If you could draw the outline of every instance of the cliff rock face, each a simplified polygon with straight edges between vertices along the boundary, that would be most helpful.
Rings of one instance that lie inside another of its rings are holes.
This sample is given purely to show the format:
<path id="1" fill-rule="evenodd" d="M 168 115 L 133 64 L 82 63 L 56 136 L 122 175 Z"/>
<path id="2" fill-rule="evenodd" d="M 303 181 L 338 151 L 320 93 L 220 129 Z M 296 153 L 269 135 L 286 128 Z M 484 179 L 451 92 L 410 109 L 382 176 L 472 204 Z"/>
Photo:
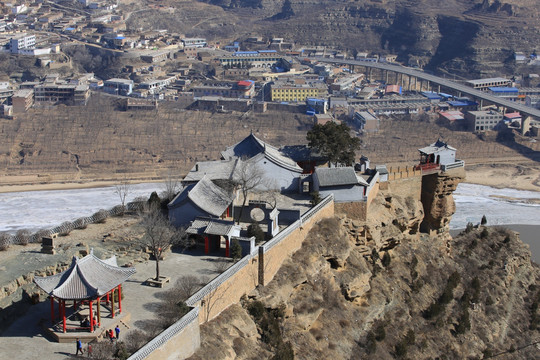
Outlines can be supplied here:
<path id="1" fill-rule="evenodd" d="M 452 194 L 456 189 L 458 184 L 463 181 L 465 177 L 463 168 L 441 173 L 423 176 L 422 183 L 422 202 L 425 214 L 424 218 L 421 225 L 421 231 L 429 233 L 436 232 L 443 233 L 448 232 L 448 228 L 451 217 L 455 212 L 455 205 Z"/>
<path id="2" fill-rule="evenodd" d="M 247 334 L 251 346 L 261 350 L 258 358 L 269 359 L 275 354 L 293 354 L 296 359 L 330 358 L 339 359 L 383 359 L 404 357 L 414 359 L 445 358 L 451 359 L 484 358 L 501 353 L 508 359 L 536 358 L 537 349 L 533 344 L 537 336 L 540 268 L 530 262 L 530 252 L 515 233 L 502 228 L 475 229 L 454 239 L 450 248 L 445 247 L 445 236 L 430 236 L 418 231 L 423 215 L 418 192 L 407 194 L 406 188 L 412 189 L 411 184 L 403 187 L 381 192 L 371 206 L 369 219 L 364 222 L 348 218 L 346 214 L 320 221 L 311 231 L 302 248 L 286 260 L 270 284 L 251 293 L 243 303 L 242 319 L 246 320 L 245 314 L 255 314 L 253 305 L 258 302 L 270 313 L 274 314 L 274 326 L 256 315 L 251 318 L 262 338 Z M 240 345 L 246 340 L 230 321 L 222 321 L 240 310 L 234 306 L 203 327 L 201 348 L 192 359 L 246 359 L 251 358 Z M 461 178 L 447 175 L 433 181 L 434 196 L 440 199 L 430 211 L 432 221 L 443 224 L 453 211 L 449 201 L 444 199 Z M 217 340 L 216 333 L 232 335 L 225 342 Z M 225 347 L 217 353 L 211 352 L 217 345 Z"/>

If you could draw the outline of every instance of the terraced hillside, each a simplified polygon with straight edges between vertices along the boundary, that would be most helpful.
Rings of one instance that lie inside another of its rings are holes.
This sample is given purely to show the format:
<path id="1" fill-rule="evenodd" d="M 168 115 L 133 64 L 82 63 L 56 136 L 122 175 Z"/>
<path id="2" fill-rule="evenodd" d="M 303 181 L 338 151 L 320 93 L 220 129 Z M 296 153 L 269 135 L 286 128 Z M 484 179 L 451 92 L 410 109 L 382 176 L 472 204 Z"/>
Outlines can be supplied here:
<path id="1" fill-rule="evenodd" d="M 129 9 L 138 9 L 129 17 L 128 26 L 133 29 L 164 28 L 191 36 L 206 36 L 211 39 L 240 39 L 254 35 L 282 37 L 298 44 L 331 46 L 350 51 L 370 51 L 386 53 L 397 53 L 400 61 L 407 62 L 411 61 L 434 71 L 444 71 L 464 76 L 484 76 L 501 72 L 512 73 L 516 67 L 511 60 L 514 51 L 535 52 L 540 34 L 539 9 L 535 0 L 450 0 L 442 2 L 423 0 L 343 0 L 339 1 L 319 0 L 222 0 L 186 1 L 166 0 L 157 8 L 148 8 L 145 1 L 138 5 L 130 4 Z"/>

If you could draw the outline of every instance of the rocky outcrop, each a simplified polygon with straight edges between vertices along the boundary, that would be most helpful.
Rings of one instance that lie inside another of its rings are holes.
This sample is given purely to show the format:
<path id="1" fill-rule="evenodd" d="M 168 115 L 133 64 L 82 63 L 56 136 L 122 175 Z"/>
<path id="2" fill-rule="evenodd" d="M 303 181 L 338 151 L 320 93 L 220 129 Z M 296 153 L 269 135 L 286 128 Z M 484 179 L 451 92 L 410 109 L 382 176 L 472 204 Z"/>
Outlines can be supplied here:
<path id="1" fill-rule="evenodd" d="M 421 198 L 425 214 L 421 226 L 422 231 L 428 233 L 447 233 L 449 229 L 449 223 L 455 211 L 455 205 L 452 194 L 456 189 L 458 184 L 464 180 L 465 176 L 464 169 L 461 168 L 423 176 L 422 183 L 422 196 Z"/>
<path id="2" fill-rule="evenodd" d="M 286 261 L 271 282 L 247 296 L 261 301 L 267 309 L 279 314 L 279 326 L 284 342 L 290 342 L 296 359 L 332 358 L 337 359 L 359 358 L 384 359 L 400 357 L 424 359 L 433 358 L 486 358 L 494 354 L 502 354 L 508 359 L 536 358 L 535 345 L 538 324 L 533 321 L 540 293 L 539 289 L 540 269 L 530 262 L 530 252 L 515 233 L 501 228 L 479 228 L 460 235 L 449 249 L 444 248 L 444 238 L 418 232 L 421 209 L 415 197 L 389 196 L 381 191 L 372 208 L 375 216 L 362 223 L 342 215 L 338 218 L 321 220 L 311 231 L 302 248 Z M 239 344 L 250 344 L 252 352 L 260 350 L 259 359 L 269 359 L 276 353 L 265 338 L 254 336 L 252 330 L 244 337 L 237 331 L 228 311 L 206 325 L 210 330 L 203 332 L 201 349 L 194 358 L 230 359 L 233 355 L 238 359 L 248 359 L 252 354 L 238 352 Z M 434 194 L 446 194 L 457 179 L 447 175 L 435 181 Z M 399 239 L 400 245 L 379 253 L 378 245 L 389 244 L 388 238 Z M 234 305 L 234 312 L 244 324 L 248 311 Z M 433 218 L 445 219 L 449 212 L 441 208 Z M 268 334 L 262 325 L 256 324 L 259 334 Z M 217 349 L 215 354 L 205 349 Z M 397 222 L 388 221 L 393 215 Z"/>

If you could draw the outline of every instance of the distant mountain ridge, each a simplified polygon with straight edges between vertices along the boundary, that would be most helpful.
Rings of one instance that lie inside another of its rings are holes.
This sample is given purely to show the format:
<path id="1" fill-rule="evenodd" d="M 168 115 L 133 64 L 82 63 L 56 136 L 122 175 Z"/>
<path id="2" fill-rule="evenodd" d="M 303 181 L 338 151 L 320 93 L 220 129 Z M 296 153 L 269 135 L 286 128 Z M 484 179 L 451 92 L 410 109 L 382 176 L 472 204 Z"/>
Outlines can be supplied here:
<path id="1" fill-rule="evenodd" d="M 452 0 L 437 2 L 422 0 L 386 0 L 332 1 L 286 0 L 280 1 L 258 0 L 207 0 L 201 2 L 209 5 L 206 10 L 217 7 L 227 15 L 219 18 L 219 33 L 210 21 L 191 30 L 200 35 L 212 36 L 229 36 L 234 39 L 255 35 L 283 37 L 298 44 L 313 45 L 325 45 L 352 51 L 372 51 L 378 53 L 397 53 L 400 61 L 418 65 L 434 71 L 441 70 L 465 76 L 480 76 L 501 73 L 511 73 L 515 70 L 510 60 L 514 51 L 533 52 L 540 37 L 540 16 L 537 2 L 530 0 L 496 1 L 490 0 L 478 0 L 474 1 Z M 172 6 L 184 7 L 187 3 L 176 3 Z"/>

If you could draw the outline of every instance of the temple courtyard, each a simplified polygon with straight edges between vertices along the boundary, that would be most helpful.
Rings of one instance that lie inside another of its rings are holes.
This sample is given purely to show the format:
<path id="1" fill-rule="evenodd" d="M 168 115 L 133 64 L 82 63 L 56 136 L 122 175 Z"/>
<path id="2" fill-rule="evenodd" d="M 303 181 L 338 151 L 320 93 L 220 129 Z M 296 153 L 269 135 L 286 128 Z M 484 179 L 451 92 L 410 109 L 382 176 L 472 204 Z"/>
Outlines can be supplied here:
<path id="1" fill-rule="evenodd" d="M 161 288 L 143 284 L 147 279 L 155 276 L 155 262 L 150 260 L 144 263 L 135 264 L 136 273 L 123 283 L 122 288 L 124 295 L 122 302 L 122 315 L 114 318 L 103 317 L 101 327 L 97 330 L 113 329 L 116 324 L 120 325 L 120 339 L 126 336 L 130 331 L 141 327 L 145 321 L 152 320 L 155 316 L 153 310 L 161 300 L 155 295 L 170 289 L 181 276 L 192 275 L 202 279 L 210 279 L 218 275 L 214 263 L 218 256 L 205 256 L 202 252 L 192 253 L 181 253 L 173 252 L 167 254 L 164 260 L 160 261 L 160 274 L 170 278 L 170 283 Z M 0 347 L 2 351 L 2 359 L 65 359 L 74 354 L 76 349 L 75 341 L 64 343 L 57 342 L 42 329 L 40 323 L 50 324 L 50 301 L 45 301 L 31 307 L 25 315 L 16 321 L 5 331 L 0 339 Z M 87 343 L 83 343 L 86 357 Z M 81 332 L 81 334 L 89 334 L 89 332 Z M 109 341 L 105 339 L 101 341 Z"/>

